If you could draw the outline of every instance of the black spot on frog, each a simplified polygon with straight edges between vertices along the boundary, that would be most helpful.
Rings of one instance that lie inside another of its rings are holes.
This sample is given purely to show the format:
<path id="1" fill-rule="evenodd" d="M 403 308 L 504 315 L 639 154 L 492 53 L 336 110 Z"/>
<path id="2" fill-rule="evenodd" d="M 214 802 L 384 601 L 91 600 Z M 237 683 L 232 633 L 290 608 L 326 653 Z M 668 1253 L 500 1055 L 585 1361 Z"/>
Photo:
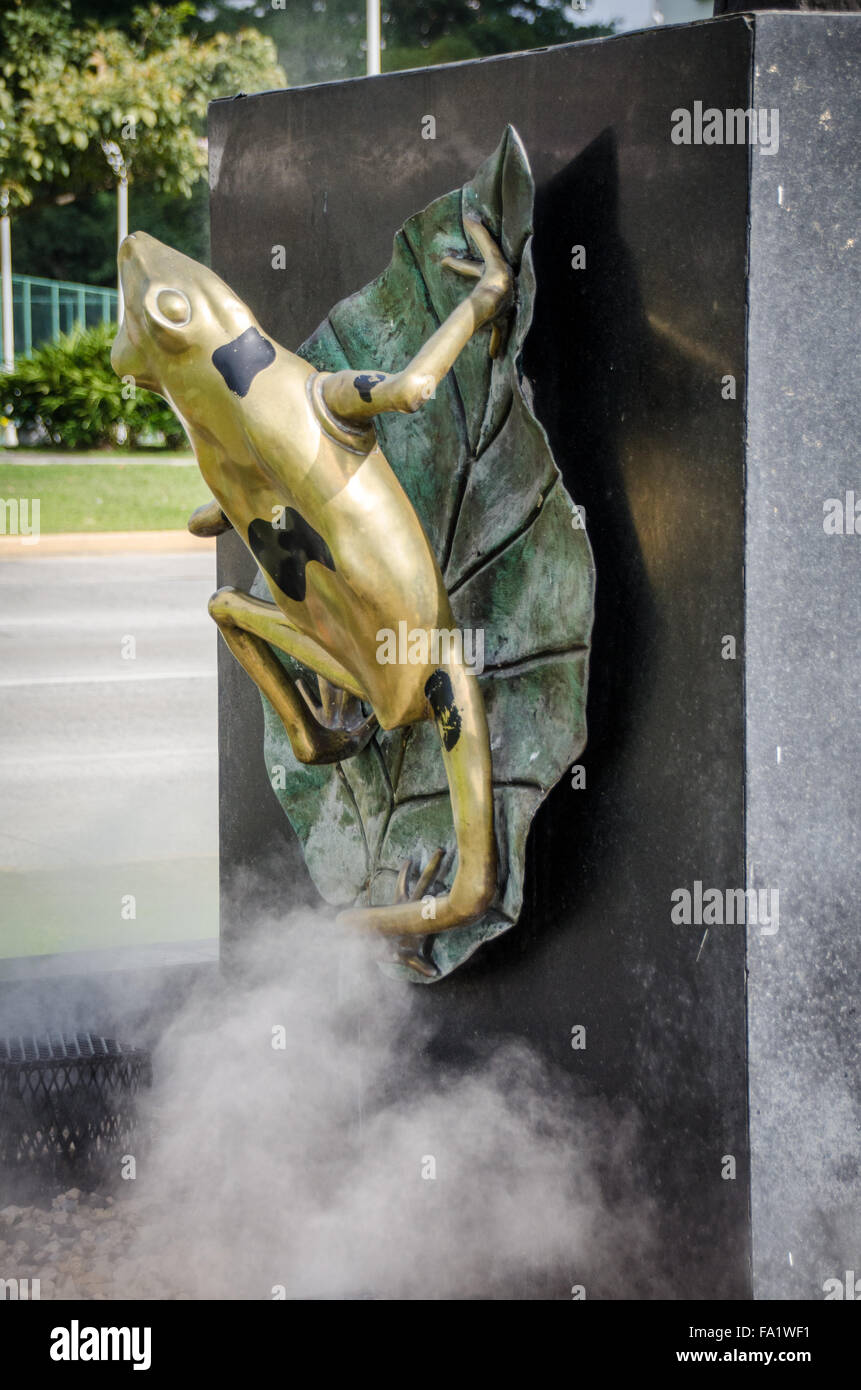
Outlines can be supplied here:
<path id="1" fill-rule="evenodd" d="M 259 518 L 253 519 L 248 528 L 249 546 L 262 569 L 271 577 L 282 592 L 295 601 L 304 601 L 306 593 L 306 565 L 314 560 L 334 572 L 335 564 L 327 543 L 300 514 L 292 508 L 286 506 L 283 517 L 283 527 Z"/>
<path id="2" fill-rule="evenodd" d="M 240 398 L 246 395 L 256 375 L 275 360 L 276 354 L 275 347 L 252 326 L 237 338 L 217 349 L 212 355 L 212 362 L 223 377 L 229 389 Z"/>
<path id="3" fill-rule="evenodd" d="M 376 373 L 366 373 L 355 376 L 353 383 L 362 401 L 366 403 L 371 403 L 373 387 L 385 379 L 385 373 L 378 372 Z"/>
<path id="4" fill-rule="evenodd" d="M 450 752 L 456 745 L 460 737 L 462 724 L 460 712 L 454 700 L 454 693 L 451 680 L 448 673 L 438 668 L 425 683 L 424 692 L 434 712 L 445 750 Z"/>

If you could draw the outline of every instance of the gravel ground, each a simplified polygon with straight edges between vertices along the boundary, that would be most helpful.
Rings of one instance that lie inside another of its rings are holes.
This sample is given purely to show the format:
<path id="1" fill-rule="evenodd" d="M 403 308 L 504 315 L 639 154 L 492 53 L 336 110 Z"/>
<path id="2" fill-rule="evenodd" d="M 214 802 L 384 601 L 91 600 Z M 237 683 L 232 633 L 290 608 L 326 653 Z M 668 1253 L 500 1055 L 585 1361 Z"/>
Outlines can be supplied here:
<path id="1" fill-rule="evenodd" d="M 139 1257 L 132 1253 L 137 1243 L 136 1236 L 144 1222 L 148 1204 L 136 1195 L 119 1200 L 96 1193 L 84 1193 L 75 1188 L 56 1196 L 49 1207 L 9 1205 L 0 1210 L 0 1278 L 39 1279 L 41 1300 L 108 1300 L 138 1298 L 172 1299 L 185 1296 L 177 1289 L 170 1287 L 164 1259 Z"/>

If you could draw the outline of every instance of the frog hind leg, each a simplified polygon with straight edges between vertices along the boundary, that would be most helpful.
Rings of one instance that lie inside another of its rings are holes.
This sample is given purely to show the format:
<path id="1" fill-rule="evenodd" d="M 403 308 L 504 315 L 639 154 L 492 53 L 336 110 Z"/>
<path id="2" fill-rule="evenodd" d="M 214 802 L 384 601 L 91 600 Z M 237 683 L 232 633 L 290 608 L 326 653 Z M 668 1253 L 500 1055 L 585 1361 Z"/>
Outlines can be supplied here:
<path id="1" fill-rule="evenodd" d="M 316 641 L 295 629 L 277 606 L 228 586 L 217 591 L 210 601 L 209 611 L 232 653 L 272 705 L 285 727 L 296 759 L 305 764 L 331 764 L 355 755 L 367 745 L 378 726 L 375 715 L 364 716 L 360 703 L 366 696 L 349 672 Z M 314 670 L 320 682 L 319 704 L 300 680 L 295 682 L 270 648 L 271 644 Z"/>
<path id="2" fill-rule="evenodd" d="M 492 771 L 490 743 L 482 693 L 474 675 L 462 666 L 454 663 L 435 669 L 424 688 L 440 738 L 451 801 L 459 864 L 449 893 L 429 900 L 399 902 L 386 906 L 358 907 L 343 910 L 337 920 L 346 926 L 381 932 L 386 936 L 419 937 L 475 922 L 491 903 L 496 891 L 496 846 L 494 837 Z"/>

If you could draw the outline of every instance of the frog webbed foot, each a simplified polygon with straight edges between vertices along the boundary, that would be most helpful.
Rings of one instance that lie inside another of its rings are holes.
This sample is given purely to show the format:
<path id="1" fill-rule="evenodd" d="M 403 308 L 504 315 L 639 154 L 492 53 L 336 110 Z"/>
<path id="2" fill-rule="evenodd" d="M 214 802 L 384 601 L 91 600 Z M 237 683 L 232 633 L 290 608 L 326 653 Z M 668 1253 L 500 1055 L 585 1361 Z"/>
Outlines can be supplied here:
<path id="1" fill-rule="evenodd" d="M 301 678 L 295 683 L 317 727 L 313 739 L 321 754 L 319 761 L 332 762 L 348 758 L 362 751 L 373 736 L 379 724 L 373 712 L 365 717 L 360 699 L 318 675 L 319 702 Z"/>
<path id="2" fill-rule="evenodd" d="M 392 938 L 393 951 L 389 959 L 394 963 L 407 966 L 427 978 L 438 978 L 439 971 L 432 958 L 432 952 L 435 934 L 430 933 L 424 936 L 408 935 Z M 402 862 L 398 879 L 395 898 L 396 903 L 421 901 L 435 882 L 445 851 L 441 848 L 436 850 L 411 888 L 410 881 L 413 864 L 410 858 Z"/>
<path id="3" fill-rule="evenodd" d="M 490 357 L 495 358 L 499 356 L 507 336 L 509 313 L 513 304 L 514 278 L 512 270 L 491 234 L 475 214 L 467 214 L 464 220 L 464 229 L 479 253 L 480 259 L 466 258 L 453 254 L 442 259 L 443 266 L 463 276 L 475 279 L 479 282 L 473 294 L 482 303 L 480 323 L 491 322 Z"/>

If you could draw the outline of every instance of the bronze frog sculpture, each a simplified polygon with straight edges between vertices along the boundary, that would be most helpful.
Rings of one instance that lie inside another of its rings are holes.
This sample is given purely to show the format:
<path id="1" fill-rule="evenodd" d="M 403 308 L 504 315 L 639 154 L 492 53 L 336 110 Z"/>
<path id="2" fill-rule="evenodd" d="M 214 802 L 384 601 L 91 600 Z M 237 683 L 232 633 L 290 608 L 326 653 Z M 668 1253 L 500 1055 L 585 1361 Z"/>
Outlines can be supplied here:
<path id="1" fill-rule="evenodd" d="M 457 869 L 449 892 L 434 899 L 431 922 L 420 898 L 433 880 L 442 852 L 426 867 L 408 901 L 343 910 L 339 921 L 404 939 L 405 960 L 422 970 L 418 939 L 478 920 L 495 895 L 496 877 L 491 754 L 483 697 L 475 676 L 457 655 L 438 664 L 382 663 L 378 655 L 380 629 L 451 631 L 455 625 L 441 571 L 417 515 L 379 446 L 372 420 L 383 411 L 416 412 L 428 400 L 473 335 L 489 324 L 492 356 L 513 298 L 513 273 L 481 220 L 467 215 L 463 224 L 481 259 L 446 256 L 443 265 L 478 282 L 402 371 L 350 370 L 322 373 L 269 338 L 246 306 L 213 272 L 140 231 L 126 238 L 118 252 L 126 313 L 111 354 L 114 371 L 164 396 L 183 423 L 214 501 L 195 512 L 188 527 L 196 535 L 213 535 L 232 527 L 255 555 L 273 597 L 270 603 L 228 586 L 215 592 L 208 607 L 226 643 L 281 718 L 298 761 L 331 764 L 363 750 L 379 725 L 388 730 L 426 719 L 436 721 L 449 789 L 457 847 Z M 270 647 L 288 654 L 317 675 L 320 698 L 289 675 Z"/>

